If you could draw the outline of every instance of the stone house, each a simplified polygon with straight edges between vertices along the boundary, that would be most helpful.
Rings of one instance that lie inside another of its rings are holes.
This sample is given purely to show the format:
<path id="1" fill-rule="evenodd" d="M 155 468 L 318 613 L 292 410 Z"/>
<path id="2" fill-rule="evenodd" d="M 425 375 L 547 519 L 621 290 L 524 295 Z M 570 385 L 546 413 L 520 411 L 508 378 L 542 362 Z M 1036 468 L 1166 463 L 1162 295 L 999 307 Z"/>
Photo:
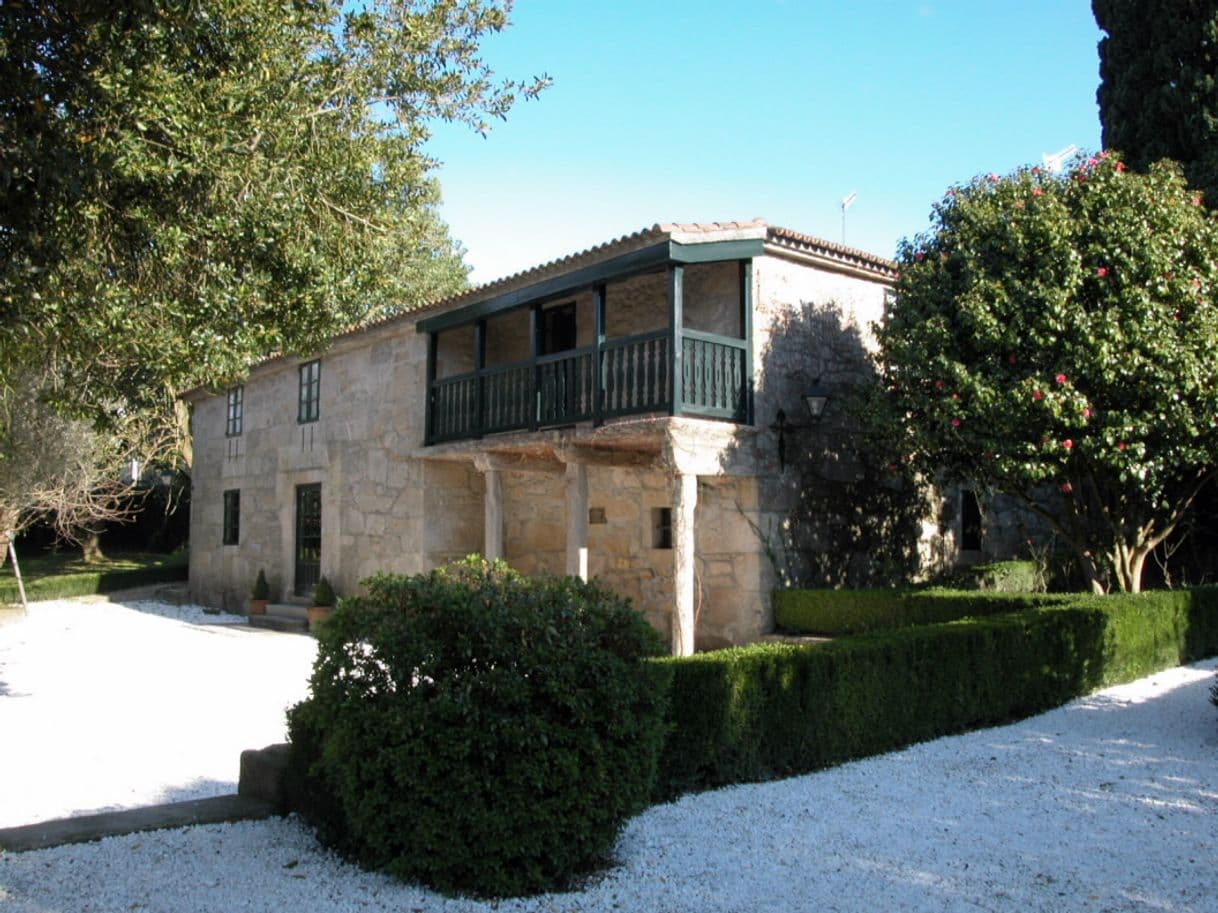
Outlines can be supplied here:
<path id="1" fill-rule="evenodd" d="M 417 573 L 472 552 L 503 558 L 519 570 L 595 576 L 636 603 L 682 655 L 700 647 L 748 642 L 772 630 L 771 592 L 783 574 L 783 529 L 797 495 L 788 458 L 814 424 L 801 399 L 814 385 L 831 397 L 865 371 L 870 323 L 880 317 L 896 275 L 894 262 L 758 221 L 693 225 L 658 225 L 338 337 L 327 350 L 307 358 L 276 357 L 253 368 L 242 387 L 192 391 L 194 447 L 190 574 L 192 596 L 203 603 L 240 610 L 260 567 L 266 569 L 274 599 L 304 598 L 324 573 L 342 595 L 375 571 Z M 950 542 L 931 523 L 923 539 Z"/>

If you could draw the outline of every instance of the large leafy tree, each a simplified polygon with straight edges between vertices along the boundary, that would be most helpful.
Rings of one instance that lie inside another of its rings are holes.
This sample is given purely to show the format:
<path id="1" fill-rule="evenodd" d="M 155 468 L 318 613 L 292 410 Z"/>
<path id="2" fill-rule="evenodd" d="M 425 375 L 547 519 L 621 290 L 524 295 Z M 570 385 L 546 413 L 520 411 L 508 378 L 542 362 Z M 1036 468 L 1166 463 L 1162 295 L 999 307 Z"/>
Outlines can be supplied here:
<path id="1" fill-rule="evenodd" d="M 465 283 L 465 267 L 434 207 L 438 191 L 422 146 L 434 118 L 464 121 L 480 130 L 542 84 L 497 82 L 479 57 L 479 42 L 505 25 L 510 0 L 373 0 L 360 4 L 316 0 L 5 0 L 0 11 L 0 384 L 8 383 L 28 365 L 52 366 L 61 403 L 98 418 L 117 400 L 163 407 L 181 388 L 238 376 L 249 362 L 276 351 L 305 352 L 320 347 L 333 332 L 446 293 Z"/>
<path id="2" fill-rule="evenodd" d="M 1129 172 L 1117 157 L 1101 154 L 1056 177 L 1032 168 L 1001 179 L 996 174 L 951 190 L 935 208 L 931 227 L 900 249 L 901 273 L 892 307 L 877 331 L 882 387 L 877 418 L 925 472 L 986 485 L 1022 500 L 1056 528 L 1094 589 L 1138 590 L 1145 557 L 1177 526 L 1218 465 L 1218 308 L 1212 300 L 1218 281 L 1218 224 L 1171 163 L 1153 164 L 1146 175 Z"/>
<path id="3" fill-rule="evenodd" d="M 1099 43 L 1101 85 L 1097 93 L 1103 130 L 1103 146 L 1122 151 L 1128 164 L 1140 170 L 1163 157 L 1181 162 L 1192 185 L 1204 189 L 1209 206 L 1218 205 L 1218 0 L 1091 0 L 1098 26 L 1107 34 Z"/>

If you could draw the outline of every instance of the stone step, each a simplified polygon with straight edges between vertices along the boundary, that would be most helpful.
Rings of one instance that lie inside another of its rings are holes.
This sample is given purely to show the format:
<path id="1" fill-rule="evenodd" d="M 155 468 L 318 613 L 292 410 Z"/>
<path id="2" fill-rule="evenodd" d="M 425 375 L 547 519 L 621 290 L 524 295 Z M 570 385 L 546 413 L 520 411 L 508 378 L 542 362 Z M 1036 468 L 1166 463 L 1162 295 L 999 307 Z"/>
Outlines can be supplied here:
<path id="1" fill-rule="evenodd" d="M 267 614 L 290 618 L 296 618 L 302 620 L 307 620 L 310 602 L 306 602 L 302 604 L 297 602 L 269 603 L 266 610 Z"/>
<path id="2" fill-rule="evenodd" d="M 203 824 L 262 819 L 279 813 L 274 803 L 249 795 L 230 795 L 218 797 L 48 821 L 19 827 L 0 830 L 0 850 L 16 853 L 68 844 L 94 841 L 107 837 L 167 828 L 175 828 Z"/>
<path id="3" fill-rule="evenodd" d="M 191 600 L 187 583 L 175 583 L 158 586 L 155 591 L 155 596 L 157 600 L 174 605 L 184 605 L 189 604 Z"/>
<path id="4" fill-rule="evenodd" d="M 287 633 L 307 633 L 308 629 L 307 619 L 268 612 L 264 614 L 248 616 L 248 623 L 250 627 Z"/>

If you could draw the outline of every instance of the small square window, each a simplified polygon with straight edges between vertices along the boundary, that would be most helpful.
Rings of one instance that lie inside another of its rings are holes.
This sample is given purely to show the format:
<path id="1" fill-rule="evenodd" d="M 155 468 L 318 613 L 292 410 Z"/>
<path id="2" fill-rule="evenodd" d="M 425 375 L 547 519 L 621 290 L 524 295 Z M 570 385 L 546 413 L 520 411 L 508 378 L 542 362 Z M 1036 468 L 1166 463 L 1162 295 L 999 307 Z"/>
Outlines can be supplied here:
<path id="1" fill-rule="evenodd" d="M 652 547 L 656 549 L 663 549 L 668 550 L 672 549 L 672 509 L 668 507 L 652 508 Z"/>
<path id="2" fill-rule="evenodd" d="M 319 417 L 320 393 L 320 360 L 315 360 L 299 366 L 299 375 L 298 423 L 309 423 L 317 421 Z"/>
<path id="3" fill-rule="evenodd" d="M 240 490 L 225 490 L 223 494 L 223 518 L 222 545 L 235 545 L 239 544 L 240 526 Z"/>
<path id="4" fill-rule="evenodd" d="M 227 396 L 226 431 L 226 436 L 231 437 L 240 436 L 243 431 L 243 386 L 238 386 L 229 390 Z"/>

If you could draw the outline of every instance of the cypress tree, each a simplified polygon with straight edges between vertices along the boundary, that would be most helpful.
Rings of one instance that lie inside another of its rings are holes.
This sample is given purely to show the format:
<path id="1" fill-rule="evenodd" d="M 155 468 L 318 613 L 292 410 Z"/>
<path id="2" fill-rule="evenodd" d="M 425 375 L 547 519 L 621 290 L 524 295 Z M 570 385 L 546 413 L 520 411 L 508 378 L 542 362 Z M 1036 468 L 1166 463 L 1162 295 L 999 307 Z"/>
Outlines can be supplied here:
<path id="1" fill-rule="evenodd" d="M 1104 148 L 1120 150 L 1131 167 L 1142 170 L 1158 159 L 1169 158 L 1182 162 L 1190 184 L 1203 190 L 1210 206 L 1218 205 L 1218 0 L 1093 0 L 1092 6 L 1099 28 L 1107 34 L 1099 43 L 1101 85 L 1097 92 Z"/>

